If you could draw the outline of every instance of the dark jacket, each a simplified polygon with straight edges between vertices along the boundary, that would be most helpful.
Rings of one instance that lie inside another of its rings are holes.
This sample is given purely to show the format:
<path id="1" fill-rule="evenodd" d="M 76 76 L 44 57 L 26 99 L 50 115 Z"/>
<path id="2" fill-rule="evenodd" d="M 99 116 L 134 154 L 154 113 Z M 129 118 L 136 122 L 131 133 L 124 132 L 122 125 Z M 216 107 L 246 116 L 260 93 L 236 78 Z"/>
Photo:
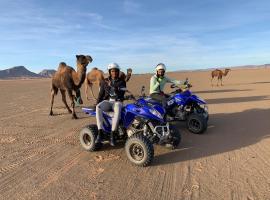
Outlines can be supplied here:
<path id="1" fill-rule="evenodd" d="M 126 82 L 120 79 L 113 80 L 109 77 L 110 78 L 106 78 L 102 83 L 101 81 L 100 89 L 97 101 L 97 104 L 104 100 L 113 99 L 117 100 L 118 101 L 123 101 L 124 99 L 124 97 L 125 91 L 120 90 L 120 88 L 126 88 Z M 109 85 L 108 83 L 110 83 L 110 87 Z"/>

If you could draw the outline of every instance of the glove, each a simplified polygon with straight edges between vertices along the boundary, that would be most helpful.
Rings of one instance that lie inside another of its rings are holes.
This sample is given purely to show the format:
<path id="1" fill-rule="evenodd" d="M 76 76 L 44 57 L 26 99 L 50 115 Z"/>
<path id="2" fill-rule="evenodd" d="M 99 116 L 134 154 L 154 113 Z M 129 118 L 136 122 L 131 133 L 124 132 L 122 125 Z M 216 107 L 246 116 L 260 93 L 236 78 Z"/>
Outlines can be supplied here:
<path id="1" fill-rule="evenodd" d="M 125 98 L 125 100 L 130 100 L 134 99 L 134 96 L 132 95 L 126 95 Z"/>
<path id="2" fill-rule="evenodd" d="M 187 78 L 184 83 L 184 85 L 188 85 L 189 84 L 189 80 Z"/>

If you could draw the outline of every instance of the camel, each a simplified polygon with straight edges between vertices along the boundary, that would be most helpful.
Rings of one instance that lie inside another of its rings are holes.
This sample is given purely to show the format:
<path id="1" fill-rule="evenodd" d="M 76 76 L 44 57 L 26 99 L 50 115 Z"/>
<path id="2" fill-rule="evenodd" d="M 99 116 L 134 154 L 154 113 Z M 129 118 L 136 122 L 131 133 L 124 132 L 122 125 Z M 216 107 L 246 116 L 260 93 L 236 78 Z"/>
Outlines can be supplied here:
<path id="1" fill-rule="evenodd" d="M 91 71 L 87 73 L 85 81 L 85 95 L 88 101 L 89 100 L 93 99 L 97 100 L 93 93 L 93 91 L 92 87 L 94 84 L 99 86 L 100 87 L 101 82 L 104 81 L 104 72 L 95 67 Z M 126 80 L 124 81 L 128 82 L 130 78 L 132 73 L 132 69 L 130 68 L 128 68 L 127 71 L 127 76 L 124 72 L 120 71 L 119 77 L 121 78 L 119 79 Z M 90 85 L 90 90 L 92 97 L 93 98 L 89 98 L 88 93 L 87 95 L 88 88 Z"/>
<path id="2" fill-rule="evenodd" d="M 59 65 L 57 72 L 53 75 L 52 79 L 51 98 L 51 105 L 50 114 L 52 117 L 53 113 L 52 109 L 53 107 L 54 97 L 58 92 L 59 89 L 60 91 L 62 96 L 62 100 L 66 107 L 69 113 L 72 113 L 72 117 L 73 119 L 77 119 L 77 115 L 76 115 L 74 107 L 75 107 L 75 102 L 76 98 L 79 99 L 81 104 L 83 103 L 80 97 L 81 97 L 80 92 L 80 88 L 83 83 L 85 79 L 87 67 L 88 64 L 92 62 L 92 60 L 91 56 L 80 55 L 76 55 L 77 63 L 77 72 L 71 67 L 66 65 L 66 63 L 62 62 Z M 67 104 L 66 99 L 66 90 L 71 101 L 72 111 Z M 76 94 L 76 96 L 73 95 L 73 90 Z"/>
<path id="3" fill-rule="evenodd" d="M 222 81 L 222 77 L 227 75 L 230 70 L 231 69 L 225 69 L 224 73 L 223 71 L 219 69 L 216 69 L 211 72 L 211 77 L 212 77 L 211 81 L 212 87 L 213 85 L 212 80 L 213 82 L 214 77 L 217 77 L 218 78 L 217 83 L 217 87 L 220 79 L 221 82 L 221 86 L 223 86 Z"/>

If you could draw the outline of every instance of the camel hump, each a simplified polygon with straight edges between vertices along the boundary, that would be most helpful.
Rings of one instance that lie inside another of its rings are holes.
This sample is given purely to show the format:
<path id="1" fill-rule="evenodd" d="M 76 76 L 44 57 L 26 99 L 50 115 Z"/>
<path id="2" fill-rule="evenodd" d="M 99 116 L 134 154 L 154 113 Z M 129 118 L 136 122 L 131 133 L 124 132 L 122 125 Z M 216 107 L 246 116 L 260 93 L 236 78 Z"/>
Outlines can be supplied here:
<path id="1" fill-rule="evenodd" d="M 98 70 L 98 68 L 97 67 L 93 67 L 92 70 Z"/>
<path id="2" fill-rule="evenodd" d="M 58 70 L 60 70 L 64 68 L 64 67 L 68 67 L 67 66 L 65 62 L 60 62 L 58 68 Z"/>

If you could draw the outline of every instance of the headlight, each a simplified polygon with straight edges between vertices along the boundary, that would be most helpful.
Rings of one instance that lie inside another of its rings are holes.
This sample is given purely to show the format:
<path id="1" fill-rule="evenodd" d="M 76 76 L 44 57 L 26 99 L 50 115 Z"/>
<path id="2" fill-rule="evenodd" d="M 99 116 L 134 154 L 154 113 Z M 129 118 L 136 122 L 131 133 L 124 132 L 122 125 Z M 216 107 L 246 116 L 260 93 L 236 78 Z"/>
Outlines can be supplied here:
<path id="1" fill-rule="evenodd" d="M 155 109 L 149 109 L 150 113 L 158 117 L 159 118 L 163 118 L 161 114 Z"/>
<path id="2" fill-rule="evenodd" d="M 203 109 L 207 112 L 208 112 L 208 106 L 206 105 L 204 105 Z"/>

